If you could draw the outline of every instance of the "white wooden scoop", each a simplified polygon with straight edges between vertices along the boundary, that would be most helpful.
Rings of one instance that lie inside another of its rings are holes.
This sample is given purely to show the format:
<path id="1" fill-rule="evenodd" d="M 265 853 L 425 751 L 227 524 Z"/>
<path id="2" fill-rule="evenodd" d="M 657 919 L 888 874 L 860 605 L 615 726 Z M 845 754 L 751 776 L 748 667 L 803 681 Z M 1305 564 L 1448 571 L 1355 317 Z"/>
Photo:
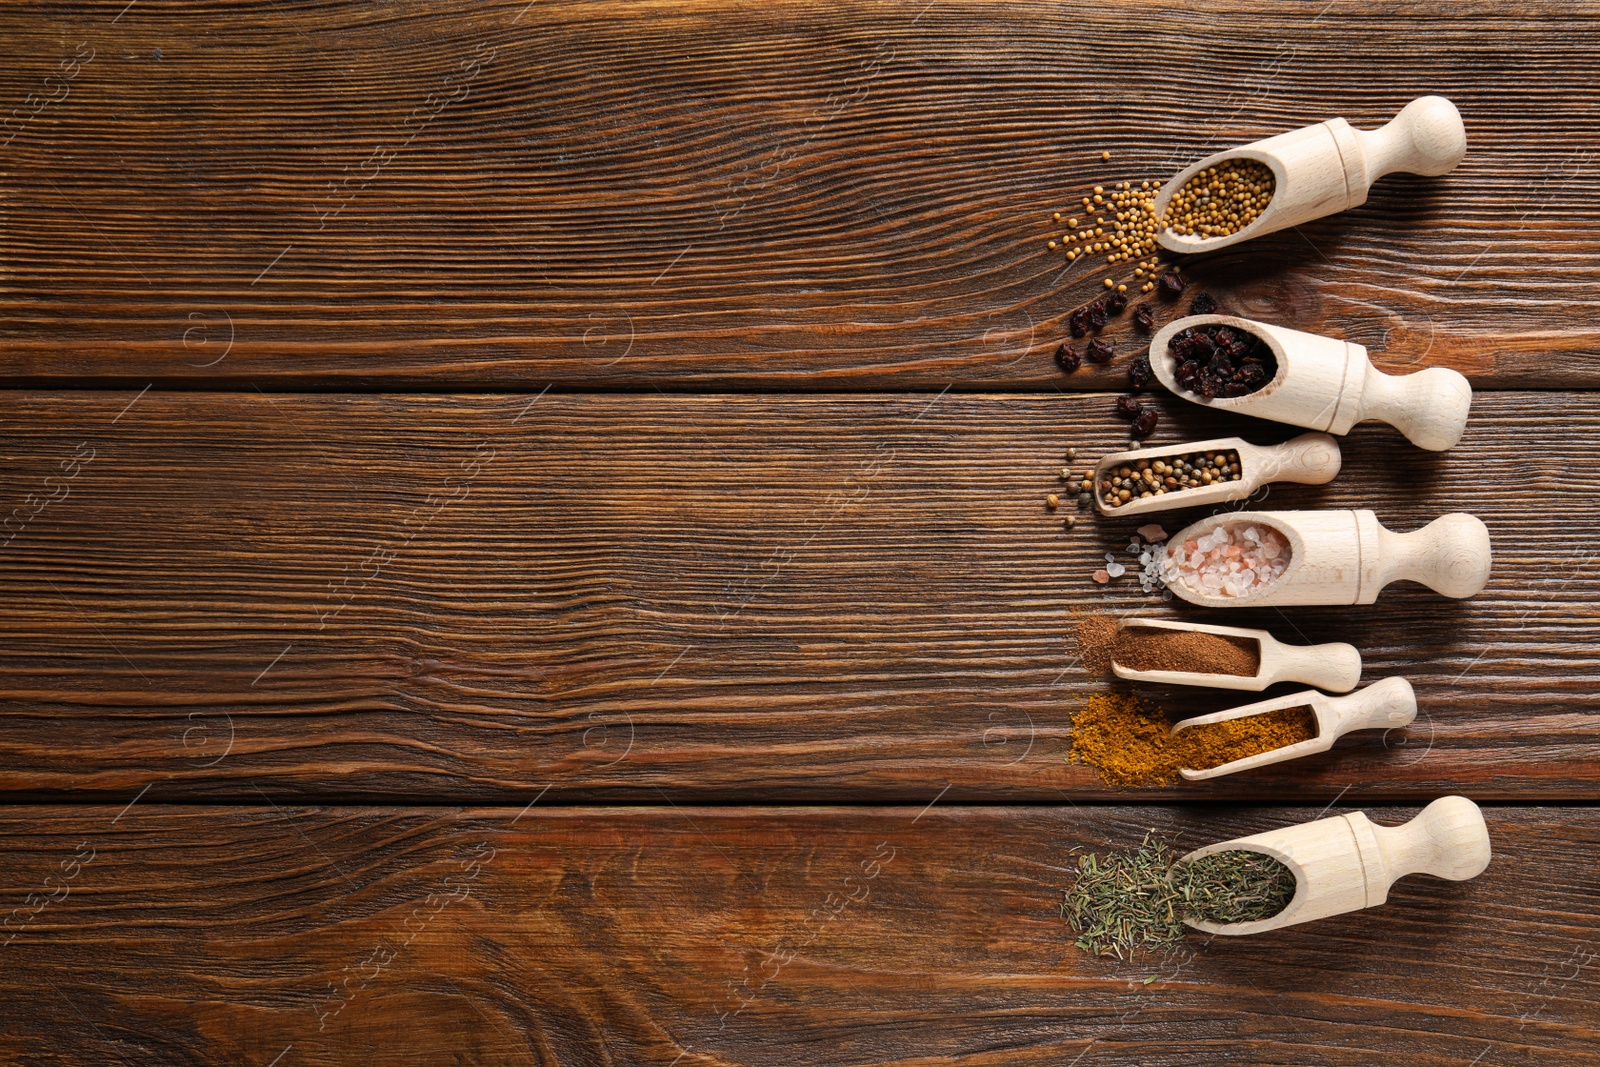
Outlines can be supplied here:
<path id="1" fill-rule="evenodd" d="M 1400 534 L 1382 527 L 1371 510 L 1227 512 L 1201 519 L 1169 538 L 1161 557 L 1161 573 L 1168 589 L 1186 601 L 1207 607 L 1371 604 L 1386 585 L 1399 580 L 1417 581 L 1448 597 L 1465 598 L 1482 591 L 1491 570 L 1492 552 L 1488 531 L 1480 519 L 1465 513 L 1448 513 L 1416 531 Z M 1189 585 L 1173 566 L 1174 553 L 1223 524 L 1261 524 L 1275 529 L 1290 542 L 1290 562 L 1281 577 L 1235 596 L 1209 594 Z"/>
<path id="2" fill-rule="evenodd" d="M 1173 736 L 1186 729 L 1306 705 L 1312 709 L 1318 728 L 1317 736 L 1307 740 L 1205 769 L 1180 768 L 1180 773 L 1186 780 L 1199 781 L 1249 770 L 1326 751 L 1341 737 L 1354 730 L 1399 728 L 1410 724 L 1416 718 L 1417 706 L 1412 685 L 1402 677 L 1389 677 L 1348 696 L 1332 697 L 1310 690 L 1262 701 L 1242 707 L 1183 720 L 1172 727 Z"/>
<path id="3" fill-rule="evenodd" d="M 1445 97 L 1425 96 L 1412 101 L 1390 122 L 1376 131 L 1356 130 L 1340 117 L 1208 156 L 1183 170 L 1163 186 L 1153 205 L 1158 219 L 1164 216 L 1172 196 L 1201 170 L 1230 159 L 1252 159 L 1272 169 L 1275 189 L 1267 206 L 1253 222 L 1233 234 L 1213 237 L 1185 236 L 1164 228 L 1158 233 L 1159 244 L 1175 252 L 1194 253 L 1214 250 L 1364 204 L 1371 185 L 1380 177 L 1397 171 L 1437 177 L 1454 169 L 1466 153 L 1466 130 L 1457 108 Z"/>
<path id="4" fill-rule="evenodd" d="M 1135 515 L 1172 509 L 1207 505 L 1246 498 L 1262 485 L 1272 482 L 1295 482 L 1303 484 L 1326 484 L 1338 474 L 1342 459 L 1338 444 L 1327 434 L 1311 432 L 1275 446 L 1256 446 L 1240 438 L 1216 439 L 1156 449 L 1125 451 L 1109 455 L 1100 460 L 1094 471 L 1094 499 L 1100 513 L 1110 515 Z M 1102 498 L 1101 481 L 1119 466 L 1132 465 L 1142 459 L 1165 460 L 1195 452 L 1231 452 L 1238 453 L 1241 471 L 1239 480 L 1218 482 L 1197 488 L 1167 490 L 1144 497 L 1134 497 L 1121 506 L 1109 507 Z"/>
<path id="5" fill-rule="evenodd" d="M 1265 920 L 1224 924 L 1186 919 L 1187 925 L 1205 932 L 1229 936 L 1259 933 L 1383 904 L 1394 880 L 1421 872 L 1453 881 L 1468 880 L 1483 872 L 1491 860 L 1490 840 L 1482 813 L 1472 801 L 1460 796 L 1446 796 L 1431 803 L 1409 822 L 1394 828 L 1373 824 L 1363 812 L 1354 812 L 1207 846 L 1185 856 L 1180 863 L 1218 852 L 1246 849 L 1270 855 L 1286 865 L 1298 879 L 1295 894 L 1281 912 Z"/>
<path id="6" fill-rule="evenodd" d="M 1461 438 L 1471 405 L 1471 386 L 1463 375 L 1447 368 L 1432 367 L 1407 375 L 1387 375 L 1374 368 L 1363 345 L 1233 316 L 1212 314 L 1179 318 L 1161 329 L 1151 341 L 1150 366 L 1164 386 L 1184 399 L 1201 405 L 1342 435 L 1359 422 L 1376 419 L 1394 426 L 1417 446 L 1438 452 L 1453 447 Z M 1176 384 L 1177 360 L 1168 349 L 1172 338 L 1182 329 L 1216 323 L 1257 335 L 1272 350 L 1278 365 L 1275 376 L 1255 392 L 1243 396 L 1206 399 Z"/>
<path id="7" fill-rule="evenodd" d="M 1306 646 L 1284 644 L 1264 630 L 1173 621 L 1135 618 L 1121 620 L 1118 629 L 1141 628 L 1196 632 L 1254 641 L 1258 648 L 1259 665 L 1256 673 L 1248 676 L 1196 671 L 1134 670 L 1112 661 L 1112 671 L 1119 678 L 1156 684 L 1175 684 L 1233 690 L 1260 691 L 1278 682 L 1297 682 L 1339 693 L 1348 692 L 1358 684 L 1362 668 L 1361 654 L 1353 645 L 1339 642 Z"/>

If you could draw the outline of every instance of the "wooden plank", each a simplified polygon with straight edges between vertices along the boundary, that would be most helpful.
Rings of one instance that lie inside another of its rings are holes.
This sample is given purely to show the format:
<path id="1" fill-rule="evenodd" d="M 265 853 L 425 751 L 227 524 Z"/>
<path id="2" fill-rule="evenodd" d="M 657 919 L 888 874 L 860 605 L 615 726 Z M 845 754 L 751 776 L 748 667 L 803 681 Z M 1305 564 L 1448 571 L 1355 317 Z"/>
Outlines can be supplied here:
<path id="1" fill-rule="evenodd" d="M 1600 1065 L 1600 972 L 1592 858 L 1600 842 L 1600 814 L 1593 809 L 1489 809 L 1496 859 L 1476 881 L 1401 880 L 1386 906 L 1252 938 L 1190 939 L 1176 957 L 1119 963 L 1078 953 L 1057 911 L 1074 848 L 1130 847 L 1149 827 L 1181 831 L 1197 844 L 1314 818 L 1318 809 L 1041 808 L 796 810 L 696 809 L 549 811 L 165 807 L 143 803 L 89 808 L 5 808 L 0 814 L 4 906 L 13 926 L 0 969 L 0 1052 L 21 1063 L 534 1064 L 914 1064 L 1184 1067 L 1242 1063 L 1326 1067 L 1487 1063 Z M 1402 822 L 1412 810 L 1372 811 L 1377 821 Z"/>
<path id="2" fill-rule="evenodd" d="M 1600 182 L 1591 137 L 1600 109 L 1588 71 L 1600 8 L 1473 3 L 1233 5 L 1205 2 L 1169 9 L 1119 0 L 1089 6 L 952 0 L 794 5 L 450 2 L 229 5 L 100 1 L 73 5 L 13 3 L 0 12 L 3 206 L 0 234 L 0 381 L 11 384 L 417 385 L 512 388 L 545 383 L 757 389 L 1107 388 L 1107 373 L 1059 377 L 1050 359 L 1068 313 L 1101 284 L 1085 263 L 1066 273 L 1044 246 L 1051 214 L 1099 183 L 1164 178 L 1201 153 L 1337 115 L 1374 127 L 1421 91 L 1454 97 L 1466 117 L 1472 149 L 1446 179 L 1389 178 L 1361 209 L 1191 264 L 1191 274 L 1241 311 L 1383 347 L 1382 366 L 1455 365 L 1484 385 L 1592 386 L 1600 381 L 1600 334 L 1584 311 L 1600 300 Z"/>
<path id="3" fill-rule="evenodd" d="M 1070 533 L 1042 504 L 1071 445 L 1085 462 L 1124 443 L 1106 397 L 277 396 L 148 392 L 0 396 L 0 474 L 9 521 L 0 586 L 0 789 L 19 797 L 54 794 L 259 799 L 258 786 L 278 797 L 517 802 L 549 786 L 552 799 L 925 802 L 948 783 L 950 801 L 1111 797 L 1089 769 L 1064 763 L 1070 710 L 1103 685 L 1078 670 L 1068 638 L 1076 613 L 1142 611 L 1265 627 L 1287 640 L 1351 640 L 1367 655 L 1367 681 L 1402 673 L 1417 685 L 1422 717 L 1402 735 L 1355 734 L 1327 755 L 1153 796 L 1300 801 L 1410 799 L 1466 789 L 1478 798 L 1600 799 L 1600 749 L 1593 727 L 1599 662 L 1589 457 L 1600 451 L 1600 398 L 1583 394 L 1481 394 L 1463 445 L 1449 454 L 1421 453 L 1378 424 L 1347 437 L 1344 473 L 1327 488 L 1274 487 L 1272 507 L 1369 507 L 1398 531 L 1456 509 L 1480 514 L 1495 537 L 1496 569 L 1484 594 L 1461 603 L 1397 584 L 1374 607 L 1207 613 L 1143 596 L 1129 581 L 1102 588 L 1089 575 L 1143 520 L 1090 521 Z M 1291 433 L 1170 403 L 1155 442 L 1248 432 L 1262 441 Z M 1170 712 L 1194 713 L 1246 703 L 1248 696 L 1200 690 L 1157 694 Z"/>

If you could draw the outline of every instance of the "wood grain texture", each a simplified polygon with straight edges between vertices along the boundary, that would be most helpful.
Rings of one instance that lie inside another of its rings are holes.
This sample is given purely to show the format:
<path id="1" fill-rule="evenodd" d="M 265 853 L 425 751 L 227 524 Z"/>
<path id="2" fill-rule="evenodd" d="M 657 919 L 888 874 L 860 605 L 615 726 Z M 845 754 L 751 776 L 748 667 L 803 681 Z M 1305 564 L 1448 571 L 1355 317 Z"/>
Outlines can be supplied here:
<path id="1" fill-rule="evenodd" d="M 622 4 L 613 2 L 191 3 L 107 0 L 74 4 L 10 3 L 0 15 L 0 308 L 0 381 L 15 385 L 189 383 L 235 388 L 602 385 L 719 389 L 1105 389 L 1107 373 L 1060 378 L 1049 359 L 1069 311 L 1097 290 L 1101 275 L 1048 254 L 1049 216 L 1099 183 L 1164 178 L 1203 153 L 1337 115 L 1371 129 L 1424 91 L 1453 98 L 1466 118 L 1470 147 L 1465 163 L 1446 178 L 1388 177 L 1362 208 L 1195 261 L 1190 272 L 1244 314 L 1374 345 L 1381 368 L 1449 364 L 1488 386 L 1568 386 L 1600 383 L 1600 335 L 1587 312 L 1600 298 L 1600 171 L 1591 136 L 1600 115 L 1591 73 L 1600 9 L 1589 3 L 1513 12 L 1489 3 L 1226 5 L 1007 3 Z"/>
<path id="2" fill-rule="evenodd" d="M 1490 809 L 1495 859 L 1478 880 L 1454 884 L 1420 875 L 1397 883 L 1388 905 L 1252 938 L 1190 938 L 1176 957 L 1119 963 L 1075 951 L 1057 910 L 1075 848 L 1130 847 L 1149 827 L 1181 831 L 1197 844 L 1317 817 L 1317 809 L 964 809 L 548 811 L 168 807 L 140 805 L 72 809 L 6 808 L 0 823 L 6 912 L 34 892 L 58 897 L 11 920 L 15 935 L 0 952 L 0 1053 L 24 1064 L 369 1064 L 686 1065 L 690 1067 L 952 1064 L 964 1067 L 1115 1067 L 1334 1067 L 1478 1064 L 1590 1067 L 1600 1063 L 1600 913 L 1592 855 L 1600 843 L 1600 815 L 1593 809 Z M 1415 811 L 1371 810 L 1392 825 Z"/>
<path id="3" fill-rule="evenodd" d="M 551 800 L 868 801 L 922 804 L 949 785 L 949 799 L 1053 801 L 1109 796 L 1089 769 L 1065 764 L 1069 712 L 1101 684 L 1079 670 L 1069 637 L 1077 612 L 1136 612 L 1265 628 L 1287 641 L 1350 640 L 1366 655 L 1365 682 L 1400 673 L 1416 684 L 1421 714 L 1405 732 L 1348 737 L 1329 754 L 1152 796 L 1369 801 L 1463 791 L 1478 799 L 1600 799 L 1594 691 L 1600 672 L 1590 457 L 1600 450 L 1600 400 L 1588 394 L 1480 394 L 1463 445 L 1448 454 L 1422 453 L 1385 426 L 1361 426 L 1345 440 L 1344 472 L 1330 486 L 1275 486 L 1262 503 L 1273 508 L 1368 507 L 1398 532 L 1458 509 L 1480 515 L 1494 536 L 1495 568 L 1484 593 L 1461 602 L 1400 582 L 1370 607 L 1206 612 L 1089 578 L 1144 520 L 1083 519 L 1071 533 L 1043 505 L 1071 445 L 1080 470 L 1124 443 L 1108 397 L 352 396 L 163 393 L 10 394 L 0 399 L 0 476 L 11 517 L 0 582 L 0 789 L 14 796 L 180 797 L 406 799 L 520 803 L 548 786 Z M 1294 433 L 1170 401 L 1153 445 L 1241 433 L 1268 442 Z M 1171 714 L 1201 714 L 1257 699 L 1218 691 L 1152 690 Z"/>

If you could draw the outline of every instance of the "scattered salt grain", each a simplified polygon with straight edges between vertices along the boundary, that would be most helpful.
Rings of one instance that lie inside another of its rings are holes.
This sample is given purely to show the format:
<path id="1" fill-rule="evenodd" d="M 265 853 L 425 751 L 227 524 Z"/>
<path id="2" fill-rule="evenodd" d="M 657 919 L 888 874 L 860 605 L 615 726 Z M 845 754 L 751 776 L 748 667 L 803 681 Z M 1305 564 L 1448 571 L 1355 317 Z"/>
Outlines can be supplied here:
<path id="1" fill-rule="evenodd" d="M 1097 583 L 1104 584 L 1108 583 L 1111 577 L 1106 569 L 1095 571 L 1092 577 Z"/>
<path id="2" fill-rule="evenodd" d="M 1136 531 L 1139 537 L 1145 541 L 1152 544 L 1166 540 L 1167 534 L 1163 527 L 1158 524 L 1150 524 L 1141 527 Z"/>
<path id="3" fill-rule="evenodd" d="M 1116 578 L 1121 576 L 1126 572 L 1126 568 L 1120 563 L 1116 562 L 1112 562 L 1107 564 L 1105 571 L 1110 578 Z"/>

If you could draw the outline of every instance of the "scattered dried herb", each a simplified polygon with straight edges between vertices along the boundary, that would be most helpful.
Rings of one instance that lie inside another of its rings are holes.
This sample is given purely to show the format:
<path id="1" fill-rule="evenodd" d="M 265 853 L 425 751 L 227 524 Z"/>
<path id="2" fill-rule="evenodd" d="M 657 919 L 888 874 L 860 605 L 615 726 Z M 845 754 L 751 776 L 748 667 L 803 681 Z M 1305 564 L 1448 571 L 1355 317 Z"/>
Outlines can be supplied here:
<path id="1" fill-rule="evenodd" d="M 1130 961 L 1141 951 L 1170 952 L 1186 934 L 1185 920 L 1230 923 L 1256 921 L 1277 915 L 1292 899 L 1298 882 L 1289 868 L 1268 854 L 1243 849 L 1225 850 L 1185 863 L 1176 855 L 1171 839 L 1149 831 L 1137 849 L 1081 855 L 1074 870 L 1075 882 L 1063 895 L 1062 916 L 1078 935 L 1076 946 L 1086 952 Z"/>

